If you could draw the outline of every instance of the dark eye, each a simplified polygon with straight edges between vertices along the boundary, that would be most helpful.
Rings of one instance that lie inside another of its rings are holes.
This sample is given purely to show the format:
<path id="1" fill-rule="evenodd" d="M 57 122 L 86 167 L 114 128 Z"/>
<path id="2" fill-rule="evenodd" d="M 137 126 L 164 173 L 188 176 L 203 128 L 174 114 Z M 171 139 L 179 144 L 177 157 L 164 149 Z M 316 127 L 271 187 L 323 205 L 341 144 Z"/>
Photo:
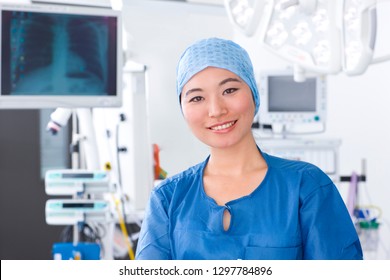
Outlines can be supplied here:
<path id="1" fill-rule="evenodd" d="M 199 101 L 203 100 L 203 97 L 199 96 L 196 96 L 192 98 L 188 101 L 191 102 L 201 102 Z"/>
<path id="2" fill-rule="evenodd" d="M 225 90 L 224 93 L 225 94 L 230 94 L 234 93 L 237 89 L 238 88 L 229 88 Z"/>

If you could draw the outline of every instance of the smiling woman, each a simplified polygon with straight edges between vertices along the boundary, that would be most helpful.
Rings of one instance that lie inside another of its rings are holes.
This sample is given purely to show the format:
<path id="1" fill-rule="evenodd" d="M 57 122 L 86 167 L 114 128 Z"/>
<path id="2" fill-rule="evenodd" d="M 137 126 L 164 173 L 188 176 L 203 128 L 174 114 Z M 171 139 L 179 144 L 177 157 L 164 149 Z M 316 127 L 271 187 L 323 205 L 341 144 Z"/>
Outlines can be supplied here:
<path id="1" fill-rule="evenodd" d="M 136 259 L 363 259 L 359 240 L 345 205 L 335 186 L 325 173 L 315 166 L 307 163 L 282 159 L 263 153 L 256 143 L 251 131 L 251 124 L 260 104 L 252 64 L 246 51 L 234 42 L 216 38 L 200 40 L 187 48 L 180 59 L 177 69 L 177 91 L 184 118 L 195 136 L 210 148 L 210 154 L 205 161 L 165 180 L 152 191 L 149 203 L 143 223 L 137 248 Z"/>

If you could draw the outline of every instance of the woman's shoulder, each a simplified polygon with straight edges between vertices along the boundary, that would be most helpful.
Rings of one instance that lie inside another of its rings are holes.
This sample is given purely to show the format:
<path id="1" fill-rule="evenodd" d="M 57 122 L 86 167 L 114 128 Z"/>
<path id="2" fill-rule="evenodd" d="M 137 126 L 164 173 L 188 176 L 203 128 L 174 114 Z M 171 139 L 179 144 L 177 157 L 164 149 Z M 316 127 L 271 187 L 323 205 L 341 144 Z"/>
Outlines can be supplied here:
<path id="1" fill-rule="evenodd" d="M 282 158 L 263 153 L 264 158 L 271 169 L 275 172 L 281 173 L 288 178 L 291 177 L 298 176 L 303 179 L 312 180 L 320 185 L 326 185 L 332 183 L 331 179 L 330 179 L 326 173 L 317 166 L 311 163 L 299 160 L 289 159 Z"/>
<path id="2" fill-rule="evenodd" d="M 337 192 L 336 186 L 327 174 L 314 164 L 298 160 L 285 159 L 269 155 L 265 155 L 266 160 L 269 165 L 269 169 L 272 174 L 272 181 L 282 180 L 286 185 L 296 187 L 302 200 L 302 201 L 314 194 L 328 193 L 328 194 Z"/>

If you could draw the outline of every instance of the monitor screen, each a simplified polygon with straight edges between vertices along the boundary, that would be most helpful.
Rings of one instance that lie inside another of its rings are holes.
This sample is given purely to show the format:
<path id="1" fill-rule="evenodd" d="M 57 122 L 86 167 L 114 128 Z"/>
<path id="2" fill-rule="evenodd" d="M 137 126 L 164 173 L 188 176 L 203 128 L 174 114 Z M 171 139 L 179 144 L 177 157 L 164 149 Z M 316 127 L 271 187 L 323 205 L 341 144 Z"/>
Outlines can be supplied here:
<path id="1" fill-rule="evenodd" d="M 265 72 L 261 75 L 259 83 L 259 89 L 261 105 L 260 108 L 260 122 L 264 124 L 280 123 L 284 124 L 291 123 L 306 123 L 325 122 L 326 98 L 326 81 L 324 76 L 307 77 L 304 82 L 294 82 L 293 73 L 286 71 L 274 72 Z"/>
<path id="2" fill-rule="evenodd" d="M 121 105 L 121 22 L 120 13 L 109 9 L 40 5 L 23 6 L 9 5 L 1 5 L 1 78 L 0 108 L 36 108 L 59 107 L 108 107 Z"/>
<path id="3" fill-rule="evenodd" d="M 316 82 L 315 78 L 309 78 L 304 82 L 300 83 L 294 82 L 293 77 L 291 76 L 270 76 L 268 79 L 268 89 L 269 93 L 268 106 L 270 112 L 315 112 L 316 108 L 316 94 L 314 94 L 316 90 Z"/>

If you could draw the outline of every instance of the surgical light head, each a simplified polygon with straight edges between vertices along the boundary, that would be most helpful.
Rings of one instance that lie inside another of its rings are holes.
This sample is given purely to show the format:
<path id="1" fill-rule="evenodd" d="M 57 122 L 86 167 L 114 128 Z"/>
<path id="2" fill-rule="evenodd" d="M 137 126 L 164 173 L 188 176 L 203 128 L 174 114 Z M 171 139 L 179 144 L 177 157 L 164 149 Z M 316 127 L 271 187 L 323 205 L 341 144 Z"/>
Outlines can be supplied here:
<path id="1" fill-rule="evenodd" d="M 267 1 L 249 0 L 224 0 L 228 16 L 230 20 L 234 27 L 238 29 L 248 36 L 252 36 L 255 32 L 262 17 L 264 7 L 267 3 Z"/>
<path id="2" fill-rule="evenodd" d="M 340 31 L 337 25 L 336 17 L 337 13 L 337 7 L 333 1 L 313 1 L 275 0 L 270 2 L 270 5 L 265 9 L 264 24 L 260 37 L 263 44 L 271 51 L 294 64 L 295 76 L 296 81 L 303 81 L 306 70 L 324 74 L 334 74 L 339 72 L 341 68 L 341 64 Z"/>
<path id="3" fill-rule="evenodd" d="M 377 15 L 376 6 L 377 0 L 353 1 L 355 0 L 344 0 L 342 11 L 343 19 L 343 24 L 342 37 L 344 50 L 343 61 L 343 71 L 349 75 L 359 75 L 365 72 L 371 62 L 372 64 L 376 40 L 377 26 Z"/>
<path id="4" fill-rule="evenodd" d="M 218 38 L 208 38 L 196 42 L 187 48 L 182 55 L 177 66 L 177 75 L 176 79 L 177 93 L 179 97 L 179 103 L 181 93 L 184 86 L 194 75 L 208 67 L 215 67 L 228 70 L 240 77 L 251 89 L 255 106 L 255 116 L 259 109 L 260 102 L 252 64 L 248 54 L 242 47 L 232 41 Z"/>
<path id="5" fill-rule="evenodd" d="M 305 0 L 269 0 L 265 1 L 245 0 L 225 0 L 225 5 L 230 20 L 233 26 L 247 36 L 252 36 L 255 30 L 259 28 L 260 42 L 272 52 L 293 64 L 294 68 L 294 81 L 303 82 L 306 77 L 306 73 L 333 74 L 343 72 L 349 75 L 359 75 L 364 73 L 370 64 L 377 63 L 390 60 L 390 54 L 374 58 L 377 30 L 377 5 L 381 0 L 343 0 L 339 1 Z"/>

